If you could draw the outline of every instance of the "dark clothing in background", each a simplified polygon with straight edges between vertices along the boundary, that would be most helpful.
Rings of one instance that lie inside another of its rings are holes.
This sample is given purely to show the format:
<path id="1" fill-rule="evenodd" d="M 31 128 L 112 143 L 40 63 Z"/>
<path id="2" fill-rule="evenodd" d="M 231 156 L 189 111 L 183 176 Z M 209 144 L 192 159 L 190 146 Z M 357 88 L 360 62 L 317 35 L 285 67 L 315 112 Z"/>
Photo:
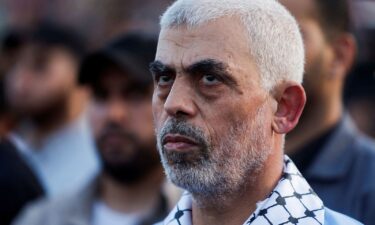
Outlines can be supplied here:
<path id="1" fill-rule="evenodd" d="M 51 199 L 42 199 L 24 209 L 18 218 L 14 221 L 13 225 L 88 225 L 92 224 L 93 212 L 93 207 L 98 197 L 99 182 L 96 180 L 80 190 L 70 193 L 66 195 Z M 161 193 L 159 204 L 148 218 L 144 218 L 140 223 L 140 225 L 151 225 L 165 218 L 169 211 L 169 209 L 165 195 Z"/>
<path id="2" fill-rule="evenodd" d="M 0 225 L 5 225 L 10 224 L 24 206 L 29 202 L 43 195 L 44 192 L 40 184 L 35 176 L 12 143 L 2 138 L 0 141 Z"/>
<path id="3" fill-rule="evenodd" d="M 298 151 L 299 154 L 291 155 L 292 160 L 296 159 L 295 164 L 299 167 L 304 168 L 302 173 L 315 191 L 322 199 L 327 207 L 352 217 L 362 222 L 367 225 L 375 225 L 375 142 L 362 134 L 357 130 L 350 117 L 346 115 L 338 125 L 317 139 L 315 143 L 310 143 L 304 148 Z M 320 146 L 315 155 L 309 151 L 310 146 Z M 312 159 L 311 163 L 309 157 L 301 160 L 301 155 L 305 150 Z"/>
<path id="4" fill-rule="evenodd" d="M 324 147 L 330 139 L 330 138 L 334 132 L 335 132 L 339 125 L 335 125 L 335 126 L 331 128 L 323 134 L 311 141 L 307 144 L 301 149 L 294 154 L 292 155 L 293 161 L 297 166 L 297 167 L 303 175 L 309 167 L 313 164 L 315 160 L 324 148 Z"/>

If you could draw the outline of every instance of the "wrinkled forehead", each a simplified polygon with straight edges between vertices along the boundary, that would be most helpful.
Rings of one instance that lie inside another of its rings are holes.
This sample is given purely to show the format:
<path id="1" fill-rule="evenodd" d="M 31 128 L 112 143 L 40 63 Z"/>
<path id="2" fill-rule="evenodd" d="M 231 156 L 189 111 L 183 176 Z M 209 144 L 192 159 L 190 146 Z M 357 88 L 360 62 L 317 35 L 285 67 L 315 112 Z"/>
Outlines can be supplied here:
<path id="1" fill-rule="evenodd" d="M 231 18 L 225 17 L 202 24 L 195 27 L 188 27 L 184 25 L 177 27 L 163 28 L 160 33 L 156 57 L 156 60 L 163 62 L 165 64 L 176 67 L 187 66 L 197 61 L 207 59 L 213 59 L 230 65 L 245 57 L 250 57 L 249 40 L 244 27 L 237 18 Z"/>

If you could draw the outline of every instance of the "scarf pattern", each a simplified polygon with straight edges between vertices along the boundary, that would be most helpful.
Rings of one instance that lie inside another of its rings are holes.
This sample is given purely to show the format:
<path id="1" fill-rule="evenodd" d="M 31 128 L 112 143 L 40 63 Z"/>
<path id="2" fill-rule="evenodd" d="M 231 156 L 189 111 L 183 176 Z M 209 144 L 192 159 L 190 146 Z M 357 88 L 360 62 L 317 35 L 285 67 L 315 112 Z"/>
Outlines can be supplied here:
<path id="1" fill-rule="evenodd" d="M 282 176 L 275 188 L 265 200 L 257 203 L 256 209 L 243 225 L 288 225 L 292 224 L 315 225 L 324 225 L 324 206 L 321 200 L 312 189 L 291 160 L 286 155 L 284 158 L 284 166 Z M 161 224 L 164 225 L 192 225 L 192 197 L 190 193 L 185 192 L 173 210 Z"/>

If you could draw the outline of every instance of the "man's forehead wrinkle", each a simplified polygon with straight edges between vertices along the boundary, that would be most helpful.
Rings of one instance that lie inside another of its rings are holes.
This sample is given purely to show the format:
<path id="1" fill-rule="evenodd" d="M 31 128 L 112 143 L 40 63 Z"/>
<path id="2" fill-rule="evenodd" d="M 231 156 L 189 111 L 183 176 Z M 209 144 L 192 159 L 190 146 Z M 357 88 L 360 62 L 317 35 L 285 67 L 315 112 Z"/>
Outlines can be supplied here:
<path id="1" fill-rule="evenodd" d="M 162 39 L 168 42 L 168 44 L 172 44 L 171 43 L 176 46 L 180 48 L 186 49 L 190 48 L 183 42 L 179 41 L 172 38 L 171 38 L 166 37 Z"/>

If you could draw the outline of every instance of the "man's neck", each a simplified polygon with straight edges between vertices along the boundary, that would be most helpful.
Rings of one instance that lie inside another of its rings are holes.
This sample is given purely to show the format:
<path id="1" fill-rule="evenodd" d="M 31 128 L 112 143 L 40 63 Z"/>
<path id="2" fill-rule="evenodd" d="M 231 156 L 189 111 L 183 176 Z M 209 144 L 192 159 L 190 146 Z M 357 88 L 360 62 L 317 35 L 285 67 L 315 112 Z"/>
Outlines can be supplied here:
<path id="1" fill-rule="evenodd" d="M 339 122 L 342 117 L 343 111 L 343 107 L 341 99 L 335 98 L 327 99 L 327 100 L 310 104 L 311 105 L 307 105 L 299 123 L 295 129 L 287 135 L 286 142 L 286 146 L 285 150 L 287 154 L 291 154 L 295 153 L 301 149 L 306 144 L 316 138 L 320 135 L 324 133 L 333 127 Z"/>
<path id="2" fill-rule="evenodd" d="M 247 184 L 243 189 L 231 194 L 226 197 L 224 202 L 209 203 L 209 205 L 203 205 L 197 204 L 194 195 L 193 198 L 193 216 L 192 220 L 194 225 L 212 225 L 216 224 L 227 225 L 242 225 L 251 215 L 256 209 L 256 204 L 266 198 L 276 186 L 282 174 L 283 162 L 283 155 L 280 150 L 280 154 L 274 154 L 270 156 L 265 165 L 256 176 L 255 180 L 250 177 L 251 175 L 245 180 L 252 180 L 251 184 Z M 201 202 L 205 200 L 197 200 Z"/>
<path id="3" fill-rule="evenodd" d="M 125 214 L 130 213 L 141 214 L 145 214 L 152 213 L 154 209 L 158 206 L 160 199 L 162 184 L 164 180 L 164 176 L 162 168 L 156 168 L 150 174 L 141 181 L 135 184 L 129 185 L 123 184 L 115 180 L 106 174 L 102 174 L 100 179 L 99 190 L 99 197 L 106 205 L 112 209 Z"/>

